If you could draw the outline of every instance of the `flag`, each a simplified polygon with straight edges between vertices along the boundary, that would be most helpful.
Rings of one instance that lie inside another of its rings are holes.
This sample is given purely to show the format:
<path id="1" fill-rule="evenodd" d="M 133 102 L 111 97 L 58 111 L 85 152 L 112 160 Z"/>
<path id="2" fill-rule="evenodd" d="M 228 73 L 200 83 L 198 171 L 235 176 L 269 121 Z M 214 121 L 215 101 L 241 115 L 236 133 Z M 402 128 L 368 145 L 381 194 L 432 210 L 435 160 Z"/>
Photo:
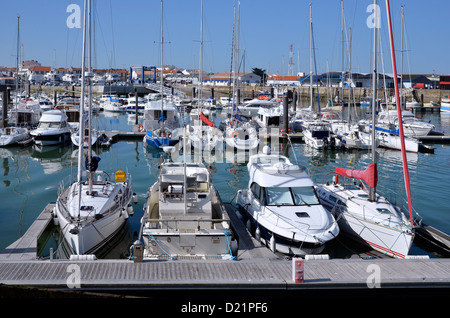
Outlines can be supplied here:
<path id="1" fill-rule="evenodd" d="M 203 113 L 204 112 L 201 112 L 200 117 L 201 120 L 209 126 L 212 127 L 214 126 L 214 123 L 209 120 Z"/>

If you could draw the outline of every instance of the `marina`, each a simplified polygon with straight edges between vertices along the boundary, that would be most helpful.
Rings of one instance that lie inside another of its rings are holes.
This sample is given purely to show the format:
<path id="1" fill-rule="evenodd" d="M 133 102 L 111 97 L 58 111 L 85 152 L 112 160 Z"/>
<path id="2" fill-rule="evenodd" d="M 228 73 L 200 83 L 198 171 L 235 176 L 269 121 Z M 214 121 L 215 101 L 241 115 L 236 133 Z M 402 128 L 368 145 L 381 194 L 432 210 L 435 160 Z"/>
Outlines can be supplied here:
<path id="1" fill-rule="evenodd" d="M 389 275 L 384 276 L 381 285 L 394 290 L 408 286 L 419 293 L 424 288 L 431 288 L 441 293 L 449 288 L 448 273 L 450 264 L 447 257 L 449 238 L 446 234 L 445 217 L 425 216 L 424 224 L 441 224 L 442 233 L 435 227 L 424 227 L 416 235 L 416 242 L 411 251 L 410 259 L 396 260 L 356 245 L 360 249 L 356 253 L 354 244 L 342 238 L 333 246 L 334 250 L 325 250 L 321 255 L 306 255 L 305 260 L 305 279 L 302 285 L 292 283 L 291 260 L 282 255 L 275 254 L 266 246 L 258 242 L 248 233 L 246 225 L 235 215 L 234 194 L 229 187 L 236 175 L 245 175 L 245 165 L 234 163 L 216 163 L 212 178 L 225 203 L 233 229 L 239 240 L 237 260 L 211 260 L 185 259 L 137 262 L 129 257 L 129 248 L 133 243 L 139 228 L 137 222 L 140 217 L 139 208 L 135 207 L 135 214 L 127 225 L 127 233 L 123 237 L 125 244 L 119 243 L 113 252 L 100 258 L 58 259 L 54 252 L 58 247 L 51 236 L 53 203 L 48 203 L 37 215 L 31 200 L 23 210 L 26 222 L 21 227 L 25 233 L 15 232 L 18 238 L 10 241 L 3 240 L 4 248 L 0 255 L 1 279 L 5 286 L 32 286 L 54 291 L 67 292 L 67 274 L 60 270 L 73 263 L 85 268 L 88 275 L 78 291 L 92 291 L 107 295 L 145 295 L 168 287 L 180 291 L 189 288 L 196 296 L 205 295 L 205 290 L 213 290 L 219 294 L 227 290 L 264 290 L 268 288 L 285 292 L 286 296 L 298 295 L 311 290 L 325 290 L 331 293 L 337 288 L 351 293 L 367 287 L 367 264 L 375 264 Z M 138 206 L 143 204 L 145 188 L 151 184 L 145 180 L 155 179 L 160 153 L 144 146 L 141 133 L 131 133 L 134 124 L 126 123 L 127 114 L 118 114 L 117 129 L 112 129 L 109 133 L 118 139 L 109 147 L 100 151 L 106 151 L 116 163 L 138 156 L 138 171 L 144 169 L 154 173 L 134 181 L 134 188 L 138 193 Z M 318 151 L 301 142 L 295 142 L 290 149 L 300 161 L 309 166 L 309 171 L 317 171 L 321 156 L 326 155 L 328 163 L 345 161 L 364 162 L 364 152 Z M 72 170 L 69 164 L 58 173 L 58 169 L 49 170 L 51 164 L 59 166 L 66 157 L 64 149 L 70 150 L 70 146 L 59 146 L 58 152 L 50 151 L 50 157 L 40 154 L 36 163 L 50 172 L 49 177 Z M 437 148 L 434 154 L 409 154 L 410 163 L 416 171 L 420 162 L 444 156 L 448 149 L 446 145 L 434 144 Z M 399 164 L 396 151 L 386 149 L 380 151 L 388 167 L 394 174 Z M 21 153 L 28 157 L 33 147 L 17 147 L 7 149 L 19 162 L 26 160 Z M 430 114 L 429 118 L 441 128 L 447 118 L 440 118 Z M 104 127 L 112 123 L 104 113 L 97 117 Z M 49 202 L 56 201 L 55 192 L 44 191 Z M 243 188 L 248 182 L 244 178 L 237 182 L 235 189 Z M 327 170 L 314 174 L 314 180 L 321 180 Z M 125 159 L 114 159 L 116 150 L 125 155 Z M 212 118 L 217 123 L 225 114 L 218 113 Z M 391 180 L 397 188 L 402 189 L 401 182 Z M 21 169 L 12 160 L 10 169 Z M 404 271 L 405 265 L 396 265 L 403 262 L 408 264 L 409 271 Z M 222 177 L 216 180 L 216 174 L 229 176 L 226 180 Z M 426 242 L 426 249 L 419 242 L 420 237 Z M 429 248 L 436 245 L 441 241 L 440 248 Z M 221 271 L 212 270 L 220 265 Z M 108 277 L 100 276 L 108 271 Z M 11 207 L 10 214 L 16 209 Z M 51 180 L 46 187 L 51 186 Z"/>
<path id="2" fill-rule="evenodd" d="M 252 98 L 241 98 L 242 78 L 261 77 L 239 72 L 239 14 L 234 14 L 232 71 L 229 75 L 228 99 L 213 94 L 205 98 L 204 84 L 213 78 L 203 79 L 203 0 L 201 10 L 199 81 L 177 85 L 175 72 L 168 76 L 164 67 L 163 0 L 160 9 L 160 67 L 130 67 L 130 72 L 98 74 L 92 66 L 91 0 L 85 0 L 81 60 L 78 82 L 57 92 L 54 71 L 44 74 L 53 95 L 31 86 L 40 78 L 34 75 L 20 83 L 2 90 L 2 123 L 0 153 L 0 298 L 72 299 L 77 298 L 150 300 L 151 310 L 182 313 L 277 312 L 289 305 L 332 307 L 319 300 L 332 300 L 359 309 L 362 300 L 409 298 L 437 302 L 450 296 L 450 216 L 447 202 L 450 148 L 450 116 L 445 112 L 446 100 L 439 91 L 440 104 L 424 102 L 424 93 L 419 99 L 417 83 L 413 90 L 399 90 L 399 80 L 392 80 L 386 88 L 386 74 L 378 74 L 377 27 L 372 27 L 372 74 L 358 77 L 373 86 L 359 95 L 360 102 L 351 101 L 353 87 L 352 71 L 342 73 L 341 91 L 320 106 L 326 84 L 316 87 L 312 3 L 309 7 L 310 75 L 301 77 L 301 86 L 308 81 L 308 88 L 276 84 L 251 91 Z M 398 79 L 389 4 L 386 0 L 393 75 L 389 79 Z M 107 91 L 106 81 L 115 82 L 122 92 Z M 344 99 L 344 73 L 347 77 L 348 102 Z M 17 44 L 19 48 L 19 17 L 17 21 Z M 372 308 L 381 304 L 370 302 Z"/>

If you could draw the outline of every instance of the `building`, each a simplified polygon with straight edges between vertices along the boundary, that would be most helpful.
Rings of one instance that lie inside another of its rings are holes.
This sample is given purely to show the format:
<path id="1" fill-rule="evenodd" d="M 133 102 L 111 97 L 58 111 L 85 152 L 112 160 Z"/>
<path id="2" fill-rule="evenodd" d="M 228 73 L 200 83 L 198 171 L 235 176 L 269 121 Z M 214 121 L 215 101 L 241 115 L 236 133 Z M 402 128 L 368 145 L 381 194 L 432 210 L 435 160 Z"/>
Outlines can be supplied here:
<path id="1" fill-rule="evenodd" d="M 51 71 L 51 67 L 47 66 L 32 66 L 27 69 L 26 75 L 28 81 L 37 83 L 41 83 L 45 81 L 45 75 L 49 72 Z"/>
<path id="2" fill-rule="evenodd" d="M 221 72 L 223 73 L 218 73 L 211 75 L 207 78 L 204 78 L 204 85 L 225 86 L 233 83 L 234 72 Z M 242 72 L 237 74 L 237 83 L 257 84 L 261 84 L 261 77 L 256 74 L 248 72 Z"/>

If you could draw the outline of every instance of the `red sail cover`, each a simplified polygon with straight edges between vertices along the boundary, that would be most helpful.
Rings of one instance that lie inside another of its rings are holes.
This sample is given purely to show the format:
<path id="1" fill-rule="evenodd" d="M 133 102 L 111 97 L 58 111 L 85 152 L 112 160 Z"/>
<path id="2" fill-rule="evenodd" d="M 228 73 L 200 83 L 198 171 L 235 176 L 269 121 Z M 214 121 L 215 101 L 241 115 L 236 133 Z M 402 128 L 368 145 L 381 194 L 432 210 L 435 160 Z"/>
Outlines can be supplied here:
<path id="1" fill-rule="evenodd" d="M 212 122 L 205 116 L 204 116 L 203 112 L 201 112 L 200 117 L 202 121 L 211 127 L 215 126 L 214 125 L 213 122 Z"/>
<path id="2" fill-rule="evenodd" d="M 335 172 L 340 175 L 347 177 L 363 180 L 367 183 L 368 186 L 373 188 L 376 187 L 378 179 L 377 172 L 377 165 L 374 163 L 370 163 L 366 169 L 367 170 L 352 170 L 348 169 L 340 168 L 339 167 L 335 168 Z"/>

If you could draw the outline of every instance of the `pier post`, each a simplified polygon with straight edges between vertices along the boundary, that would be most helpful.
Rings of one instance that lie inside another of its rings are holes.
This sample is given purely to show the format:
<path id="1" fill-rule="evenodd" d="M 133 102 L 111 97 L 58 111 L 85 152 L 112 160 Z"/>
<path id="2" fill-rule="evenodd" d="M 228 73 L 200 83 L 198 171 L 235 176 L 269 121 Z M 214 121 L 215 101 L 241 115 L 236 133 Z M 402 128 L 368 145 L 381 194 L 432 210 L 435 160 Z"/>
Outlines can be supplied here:
<path id="1" fill-rule="evenodd" d="M 284 135 L 288 133 L 288 127 L 289 123 L 288 116 L 288 96 L 284 96 L 286 97 L 283 97 L 283 127 Z"/>
<path id="2" fill-rule="evenodd" d="M 137 128 L 138 124 L 138 97 L 137 88 L 133 89 L 135 90 L 135 104 L 136 102 L 135 111 L 135 124 Z"/>
<path id="3" fill-rule="evenodd" d="M 295 112 L 297 107 L 298 97 L 298 95 L 297 90 L 294 90 L 293 95 L 293 111 Z"/>
<path id="4" fill-rule="evenodd" d="M 2 94 L 2 127 L 6 127 L 7 125 L 7 109 L 8 103 L 7 105 L 8 99 L 8 93 L 7 91 L 3 91 Z"/>

